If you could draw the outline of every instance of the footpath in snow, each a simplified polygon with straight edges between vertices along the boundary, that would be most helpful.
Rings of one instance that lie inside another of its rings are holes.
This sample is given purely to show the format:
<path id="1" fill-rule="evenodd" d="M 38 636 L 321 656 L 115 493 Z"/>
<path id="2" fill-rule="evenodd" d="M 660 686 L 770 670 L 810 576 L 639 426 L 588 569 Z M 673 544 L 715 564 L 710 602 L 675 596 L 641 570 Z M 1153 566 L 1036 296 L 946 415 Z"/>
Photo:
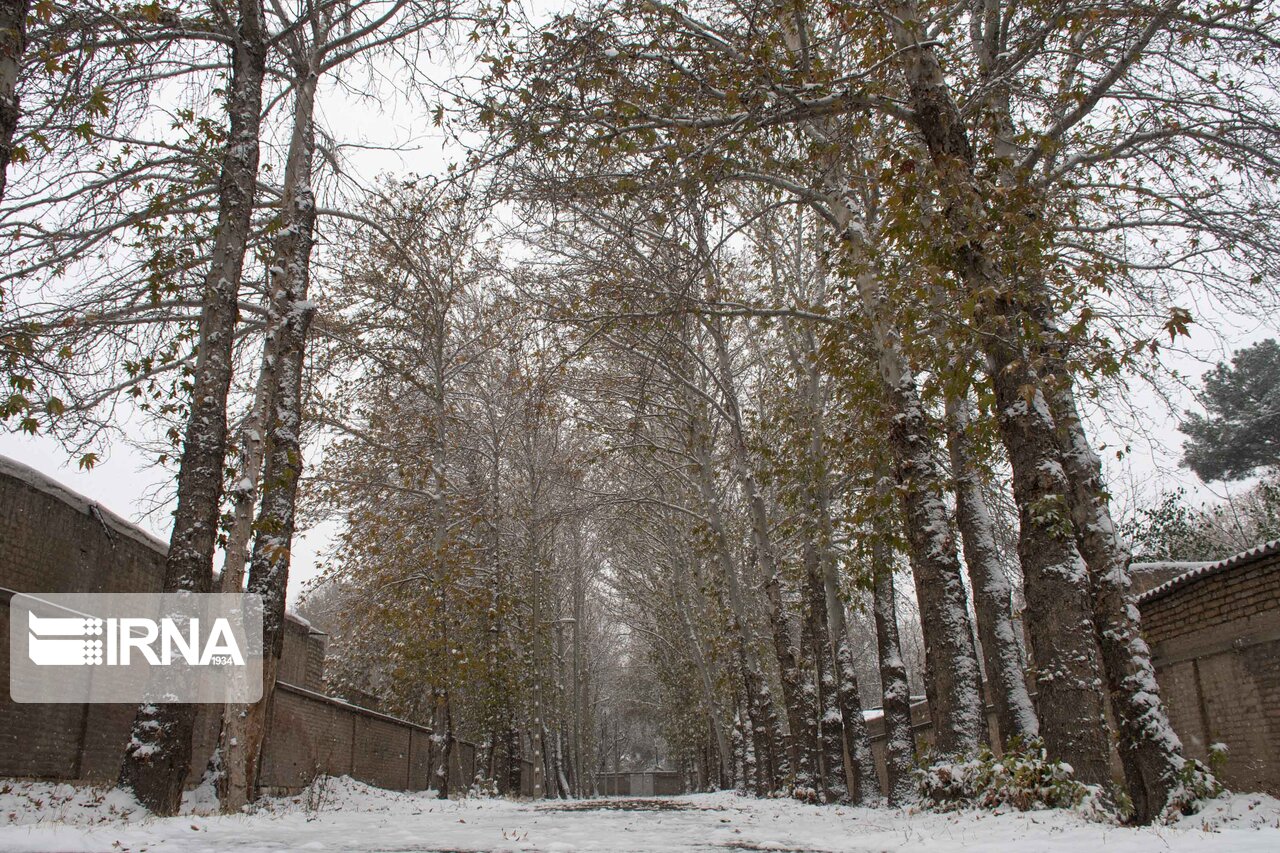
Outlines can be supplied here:
<path id="1" fill-rule="evenodd" d="M 499 799 L 436 800 L 429 795 L 387 792 L 345 779 L 332 779 L 297 797 L 266 800 L 251 814 L 226 817 L 192 814 L 167 820 L 148 817 L 122 794 L 55 784 L 0 781 L 0 851 L 156 851 L 408 851 L 571 853 L 668 853 L 672 851 L 802 851 L 877 853 L 952 851 L 1062 851 L 1066 853 L 1136 853 L 1140 851 L 1231 851 L 1235 853 L 1280 852 L 1280 801 L 1264 795 L 1234 795 L 1217 800 L 1203 813 L 1173 825 L 1133 829 L 1089 821 L 1073 812 L 1038 812 L 999 814 L 971 812 L 949 814 L 811 806 L 788 800 L 760 800 L 724 793 L 649 799 L 613 799 L 561 802 L 515 802 Z"/>

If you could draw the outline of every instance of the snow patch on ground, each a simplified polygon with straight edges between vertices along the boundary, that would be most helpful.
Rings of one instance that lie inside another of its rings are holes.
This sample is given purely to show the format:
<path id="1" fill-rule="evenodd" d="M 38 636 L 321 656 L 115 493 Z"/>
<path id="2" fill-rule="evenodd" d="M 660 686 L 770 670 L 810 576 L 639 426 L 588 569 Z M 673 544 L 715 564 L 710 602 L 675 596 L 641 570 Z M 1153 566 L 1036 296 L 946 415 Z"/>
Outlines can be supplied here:
<path id="1" fill-rule="evenodd" d="M 300 795 L 263 800 L 251 813 L 231 816 L 192 814 L 166 819 L 145 816 L 137 804 L 117 792 L 46 783 L 0 782 L 0 850 L 11 851 L 244 851 L 373 851 L 465 853 L 650 853 L 781 850 L 820 853 L 975 853 L 1016 850 L 1022 853 L 1099 850 L 1115 853 L 1230 851 L 1237 853 L 1272 853 L 1280 848 L 1280 801 L 1264 795 L 1232 795 L 1208 804 L 1203 812 L 1170 825 L 1129 830 L 1062 811 L 994 814 L 974 811 L 943 814 L 917 811 L 805 805 L 791 800 L 758 800 L 727 792 L 667 798 L 527 802 L 482 798 L 442 801 L 430 793 L 389 792 L 343 778 L 325 780 Z M 189 811 L 207 806 L 204 794 L 186 798 Z"/>
<path id="2" fill-rule="evenodd" d="M 36 782 L 21 780 L 0 780 L 0 827 L 47 824 L 85 825 L 131 823 L 148 817 L 146 811 L 131 795 L 114 788 L 83 786 L 74 786 L 68 783 Z"/>

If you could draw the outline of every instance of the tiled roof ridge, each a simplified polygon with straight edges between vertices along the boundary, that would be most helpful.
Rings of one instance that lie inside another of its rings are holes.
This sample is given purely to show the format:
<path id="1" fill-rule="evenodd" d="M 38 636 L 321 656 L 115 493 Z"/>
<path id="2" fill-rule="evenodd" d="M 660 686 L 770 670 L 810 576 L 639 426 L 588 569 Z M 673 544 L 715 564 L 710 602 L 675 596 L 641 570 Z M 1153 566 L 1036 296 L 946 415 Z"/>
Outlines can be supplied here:
<path id="1" fill-rule="evenodd" d="M 1144 604 L 1163 597 L 1189 584 L 1206 577 L 1254 563 L 1259 560 L 1280 552 L 1280 539 L 1275 539 L 1230 556 L 1220 561 L 1208 563 L 1177 576 L 1149 590 L 1138 597 L 1138 603 Z"/>

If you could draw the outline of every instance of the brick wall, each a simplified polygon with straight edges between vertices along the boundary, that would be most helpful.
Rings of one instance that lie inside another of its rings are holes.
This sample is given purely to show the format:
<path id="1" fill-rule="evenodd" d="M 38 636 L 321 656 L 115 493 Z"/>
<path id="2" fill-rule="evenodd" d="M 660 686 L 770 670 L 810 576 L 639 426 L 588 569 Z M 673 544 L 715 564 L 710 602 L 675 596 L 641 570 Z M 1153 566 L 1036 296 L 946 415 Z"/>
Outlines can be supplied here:
<path id="1" fill-rule="evenodd" d="M 10 592 L 158 592 L 161 588 L 167 545 L 114 514 L 20 463 L 0 456 L 0 628 L 0 684 L 6 685 L 0 700 L 0 775 L 107 782 L 115 779 L 137 705 L 16 704 L 8 696 Z M 287 620 L 281 671 L 283 679 L 315 690 L 322 686 L 325 638 L 292 616 Z M 197 719 L 192 778 L 199 777 L 216 741 L 219 708 L 203 706 Z"/>
<path id="2" fill-rule="evenodd" d="M 22 464 L 0 456 L 0 658 L 0 683 L 8 683 L 9 625 L 8 590 L 19 592 L 159 592 L 162 581 L 167 545 L 119 517 Z M 346 775 L 385 788 L 419 790 L 429 787 L 434 746 L 429 729 L 322 695 L 325 638 L 292 615 L 287 619 L 279 676 L 281 683 L 274 696 L 263 758 L 263 788 L 290 793 L 307 785 L 317 774 Z M 115 780 L 137 705 L 16 704 L 9 699 L 7 686 L 0 701 L 0 775 L 110 783 Z M 216 744 L 221 706 L 203 705 L 198 710 L 189 785 L 199 779 Z M 455 741 L 450 764 L 450 783 L 456 787 L 469 787 L 476 774 L 477 748 L 468 742 Z M 532 764 L 522 761 L 522 792 L 532 794 Z"/>
<path id="3" fill-rule="evenodd" d="M 685 779 L 679 771 L 624 771 L 619 773 L 607 772 L 597 773 L 594 778 L 597 791 L 603 796 L 668 796 L 686 793 Z"/>
<path id="4" fill-rule="evenodd" d="M 1229 751 L 1222 777 L 1229 788 L 1280 794 L 1280 543 L 1273 543 L 1187 574 L 1147 593 L 1139 600 L 1144 635 L 1151 647 L 1158 678 L 1171 720 L 1189 755 L 1206 760 L 1210 744 L 1224 743 Z"/>
<path id="5" fill-rule="evenodd" d="M 0 457 L 0 588 L 22 592 L 159 592 L 163 572 L 165 545 L 117 517 L 23 466 Z M 0 775 L 28 775 L 46 778 L 102 778 L 106 765 L 115 765 L 108 777 L 114 777 L 136 706 L 111 705 L 17 704 L 9 700 L 9 617 L 7 592 L 0 608 L 0 680 L 5 686 L 0 708 Z"/>

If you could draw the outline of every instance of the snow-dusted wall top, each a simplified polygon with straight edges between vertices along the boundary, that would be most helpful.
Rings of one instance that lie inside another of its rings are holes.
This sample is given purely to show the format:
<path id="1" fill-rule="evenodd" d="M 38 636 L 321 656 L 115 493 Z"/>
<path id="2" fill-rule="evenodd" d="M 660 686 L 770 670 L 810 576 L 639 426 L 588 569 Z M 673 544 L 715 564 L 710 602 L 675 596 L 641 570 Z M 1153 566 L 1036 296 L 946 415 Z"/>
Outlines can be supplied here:
<path id="1" fill-rule="evenodd" d="M 16 479 L 39 491 L 57 499 L 85 514 L 96 517 L 109 528 L 163 554 L 167 554 L 168 544 L 103 506 L 70 489 L 44 474 L 14 459 L 0 455 L 0 475 Z"/>

